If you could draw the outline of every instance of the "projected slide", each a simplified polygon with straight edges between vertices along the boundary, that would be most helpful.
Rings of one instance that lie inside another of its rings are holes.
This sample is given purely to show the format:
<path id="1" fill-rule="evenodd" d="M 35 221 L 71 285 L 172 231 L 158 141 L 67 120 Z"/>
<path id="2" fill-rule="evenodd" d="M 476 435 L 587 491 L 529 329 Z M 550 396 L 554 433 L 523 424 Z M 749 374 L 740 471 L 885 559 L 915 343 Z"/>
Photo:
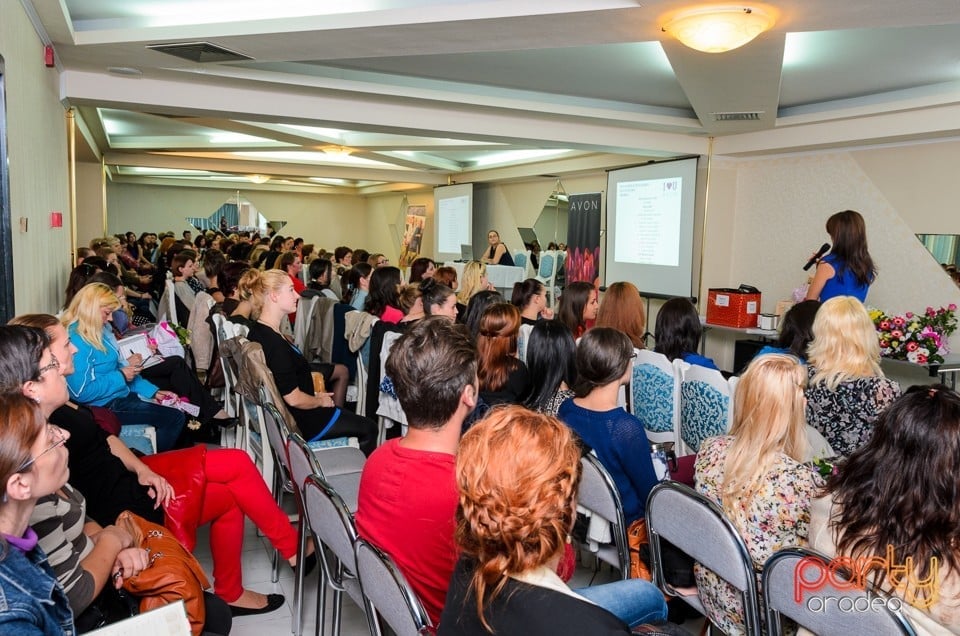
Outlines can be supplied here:
<path id="1" fill-rule="evenodd" d="M 617 183 L 616 198 L 617 228 L 614 259 L 618 262 L 676 267 L 679 263 L 679 252 L 681 220 L 681 199 L 682 177 Z"/>
<path id="2" fill-rule="evenodd" d="M 470 233 L 471 224 L 470 215 L 470 196 L 460 196 L 451 198 L 441 199 L 438 202 L 437 227 L 438 237 L 438 252 L 460 254 L 461 244 L 471 244 Z"/>
<path id="3" fill-rule="evenodd" d="M 642 293 L 667 297 L 678 296 L 691 297 L 696 286 L 692 276 L 695 270 L 693 247 L 697 169 L 696 157 L 641 165 L 612 171 L 608 174 L 607 225 L 607 241 L 605 267 L 605 282 L 629 281 L 634 283 Z"/>

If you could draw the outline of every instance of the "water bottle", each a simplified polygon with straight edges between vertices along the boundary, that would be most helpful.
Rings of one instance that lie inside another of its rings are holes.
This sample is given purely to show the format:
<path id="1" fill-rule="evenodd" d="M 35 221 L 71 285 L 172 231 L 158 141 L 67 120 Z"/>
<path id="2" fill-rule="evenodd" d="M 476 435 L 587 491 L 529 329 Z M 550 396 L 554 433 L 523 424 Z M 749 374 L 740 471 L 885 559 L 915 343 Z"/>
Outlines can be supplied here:
<path id="1" fill-rule="evenodd" d="M 677 460 L 673 448 L 674 442 L 667 442 L 665 443 L 655 443 L 651 444 L 651 457 L 656 476 L 658 481 L 670 479 L 670 470 L 677 470 Z"/>

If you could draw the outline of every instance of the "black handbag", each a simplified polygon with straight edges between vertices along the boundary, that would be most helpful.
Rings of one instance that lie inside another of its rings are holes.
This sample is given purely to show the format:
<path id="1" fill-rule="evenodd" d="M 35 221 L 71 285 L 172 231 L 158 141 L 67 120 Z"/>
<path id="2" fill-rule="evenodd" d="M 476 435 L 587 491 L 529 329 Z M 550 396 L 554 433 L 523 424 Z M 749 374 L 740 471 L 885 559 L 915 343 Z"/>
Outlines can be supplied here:
<path id="1" fill-rule="evenodd" d="M 86 609 L 75 618 L 75 625 L 79 634 L 88 632 L 139 614 L 140 601 L 126 591 L 116 589 L 108 582 L 100 593 Z"/>

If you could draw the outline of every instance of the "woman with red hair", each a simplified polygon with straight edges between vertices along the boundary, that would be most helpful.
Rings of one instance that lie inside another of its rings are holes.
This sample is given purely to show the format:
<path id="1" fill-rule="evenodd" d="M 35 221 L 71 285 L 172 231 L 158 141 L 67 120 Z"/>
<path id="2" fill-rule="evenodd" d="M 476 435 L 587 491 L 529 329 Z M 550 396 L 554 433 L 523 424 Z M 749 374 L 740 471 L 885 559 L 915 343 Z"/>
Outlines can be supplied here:
<path id="1" fill-rule="evenodd" d="M 525 398 L 530 386 L 529 374 L 525 365 L 517 356 L 517 339 L 521 322 L 520 312 L 514 305 L 506 303 L 497 303 L 488 307 L 482 315 L 477 340 L 479 363 L 478 375 L 480 386 L 480 397 L 489 405 L 509 403 L 518 405 Z"/>

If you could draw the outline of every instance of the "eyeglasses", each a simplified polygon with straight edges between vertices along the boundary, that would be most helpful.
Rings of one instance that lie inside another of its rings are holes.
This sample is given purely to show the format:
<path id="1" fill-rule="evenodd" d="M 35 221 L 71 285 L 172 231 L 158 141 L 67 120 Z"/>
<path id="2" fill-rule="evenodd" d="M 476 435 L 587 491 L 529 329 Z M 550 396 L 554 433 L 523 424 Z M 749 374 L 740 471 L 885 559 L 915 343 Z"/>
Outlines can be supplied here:
<path id="1" fill-rule="evenodd" d="M 47 371 L 53 369 L 59 370 L 61 365 L 55 356 L 50 363 L 39 368 L 37 374 L 37 378 L 39 378 Z"/>
<path id="2" fill-rule="evenodd" d="M 53 450 L 65 444 L 68 439 L 61 428 L 57 426 L 48 424 L 48 430 L 51 437 L 57 437 L 56 441 L 50 446 L 37 455 L 30 458 L 14 471 L 16 473 L 22 473 L 32 466 L 39 458 Z"/>

